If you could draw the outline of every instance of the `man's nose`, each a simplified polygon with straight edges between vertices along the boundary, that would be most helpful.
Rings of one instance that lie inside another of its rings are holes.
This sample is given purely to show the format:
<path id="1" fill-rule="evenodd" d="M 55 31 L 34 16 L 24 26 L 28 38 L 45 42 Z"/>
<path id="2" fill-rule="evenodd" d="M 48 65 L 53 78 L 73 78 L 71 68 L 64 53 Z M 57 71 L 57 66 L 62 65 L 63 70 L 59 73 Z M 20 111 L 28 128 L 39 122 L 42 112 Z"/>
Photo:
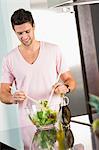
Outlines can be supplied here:
<path id="1" fill-rule="evenodd" d="M 21 36 L 21 38 L 22 38 L 26 39 L 28 35 L 27 34 L 26 32 L 23 32 Z"/>

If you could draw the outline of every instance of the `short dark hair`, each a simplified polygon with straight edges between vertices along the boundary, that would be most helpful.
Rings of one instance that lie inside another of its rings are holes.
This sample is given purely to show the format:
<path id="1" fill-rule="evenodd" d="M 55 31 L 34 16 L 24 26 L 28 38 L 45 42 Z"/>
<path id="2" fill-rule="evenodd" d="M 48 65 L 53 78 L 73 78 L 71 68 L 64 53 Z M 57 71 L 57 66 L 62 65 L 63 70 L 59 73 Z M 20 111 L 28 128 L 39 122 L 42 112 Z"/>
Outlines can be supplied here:
<path id="1" fill-rule="evenodd" d="M 17 10 L 12 14 L 11 19 L 12 28 L 14 29 L 14 25 L 21 25 L 21 24 L 29 22 L 33 27 L 34 23 L 34 20 L 32 16 L 31 12 L 24 9 L 19 9 Z"/>

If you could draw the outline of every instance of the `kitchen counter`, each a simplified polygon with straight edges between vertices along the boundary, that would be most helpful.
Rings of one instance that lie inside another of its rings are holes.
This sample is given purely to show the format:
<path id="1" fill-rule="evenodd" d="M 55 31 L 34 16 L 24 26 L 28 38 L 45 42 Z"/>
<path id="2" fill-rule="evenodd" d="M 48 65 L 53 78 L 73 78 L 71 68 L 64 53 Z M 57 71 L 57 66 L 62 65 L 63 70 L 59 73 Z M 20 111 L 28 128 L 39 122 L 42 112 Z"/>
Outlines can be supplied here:
<path id="1" fill-rule="evenodd" d="M 49 130 L 41 131 L 34 131 L 34 134 L 32 131 L 32 135 L 30 138 L 31 140 L 29 146 L 29 150 L 44 150 L 44 148 L 47 150 L 70 150 L 68 149 L 75 150 L 99 150 L 99 140 L 92 132 L 91 128 L 89 124 L 88 116 L 86 115 L 82 115 L 84 116 L 74 117 L 73 117 L 71 122 L 70 124 L 70 128 L 67 130 L 65 127 L 64 130 L 54 128 Z M 13 148 L 19 150 L 24 150 L 22 140 L 22 135 L 19 136 L 19 128 L 15 128 L 8 130 L 0 131 L 0 142 L 1 142 L 9 146 L 10 146 L 10 149 L 8 148 L 6 149 L 6 145 L 3 149 L 4 146 L 1 144 L 0 150 L 6 150 L 11 150 L 11 146 Z M 32 127 L 25 127 L 21 129 L 22 131 L 27 132 L 34 127 L 30 126 Z M 77 122 L 81 121 L 80 122 L 80 123 Z M 27 139 L 29 138 L 27 137 L 26 137 Z M 1 138 L 2 137 L 4 138 Z"/>

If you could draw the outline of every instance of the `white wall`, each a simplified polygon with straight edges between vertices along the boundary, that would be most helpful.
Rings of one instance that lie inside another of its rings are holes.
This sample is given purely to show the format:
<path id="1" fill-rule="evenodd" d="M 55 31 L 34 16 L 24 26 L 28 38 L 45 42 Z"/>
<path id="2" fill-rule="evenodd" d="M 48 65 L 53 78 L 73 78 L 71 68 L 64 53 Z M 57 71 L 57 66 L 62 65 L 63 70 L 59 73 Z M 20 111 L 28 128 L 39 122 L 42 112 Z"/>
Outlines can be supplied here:
<path id="1" fill-rule="evenodd" d="M 31 10 L 35 21 L 36 27 L 36 37 L 37 39 L 46 41 L 58 44 L 61 48 L 63 53 L 67 60 L 69 64 L 69 66 L 74 66 L 78 64 L 80 64 L 80 60 L 79 47 L 77 33 L 75 20 L 74 13 L 66 12 L 68 13 L 62 12 L 58 13 L 54 11 L 38 9 L 33 9 Z"/>
<path id="2" fill-rule="evenodd" d="M 12 14 L 15 10 L 19 8 L 23 8 L 30 9 L 30 0 L 0 0 L 0 81 L 1 79 L 1 67 L 3 56 L 7 54 L 11 49 L 17 45 L 18 41 L 12 29 L 10 21 L 10 18 Z M 15 149 L 23 150 L 23 145 L 21 137 L 19 130 L 16 130 L 16 136 L 14 139 L 13 136 L 10 134 L 13 133 L 9 130 L 14 128 L 18 129 L 19 128 L 18 117 L 18 109 L 16 105 L 11 105 L 1 104 L 0 102 L 0 142 L 4 143 L 10 146 L 15 147 Z"/>

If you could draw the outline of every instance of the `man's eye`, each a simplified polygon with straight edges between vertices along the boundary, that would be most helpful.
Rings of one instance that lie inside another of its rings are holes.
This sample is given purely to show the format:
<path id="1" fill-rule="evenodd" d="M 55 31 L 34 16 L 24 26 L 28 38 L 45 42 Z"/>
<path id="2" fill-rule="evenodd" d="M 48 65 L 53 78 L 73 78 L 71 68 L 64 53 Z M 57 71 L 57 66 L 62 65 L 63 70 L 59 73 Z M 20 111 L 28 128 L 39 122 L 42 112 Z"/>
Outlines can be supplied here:
<path id="1" fill-rule="evenodd" d="M 25 32 L 28 33 L 31 31 L 29 30 L 27 31 Z"/>
<path id="2" fill-rule="evenodd" d="M 17 33 L 20 35 L 22 35 L 22 32 Z"/>

